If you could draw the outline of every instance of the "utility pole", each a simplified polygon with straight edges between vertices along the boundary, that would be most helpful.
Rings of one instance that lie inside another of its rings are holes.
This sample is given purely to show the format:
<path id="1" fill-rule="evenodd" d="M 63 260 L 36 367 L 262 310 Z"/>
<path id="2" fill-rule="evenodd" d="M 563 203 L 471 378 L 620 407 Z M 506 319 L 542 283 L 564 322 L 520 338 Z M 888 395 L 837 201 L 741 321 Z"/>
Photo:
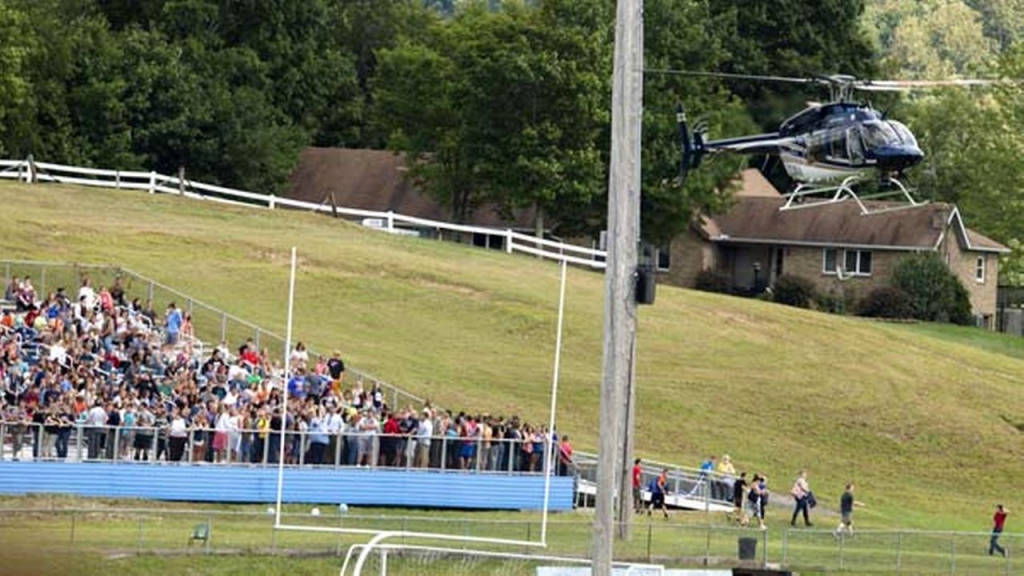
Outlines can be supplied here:
<path id="1" fill-rule="evenodd" d="M 643 95 L 642 0 L 617 0 L 612 105 L 612 134 L 608 213 L 608 231 L 609 247 L 607 260 L 602 373 L 600 407 L 599 454 L 595 513 L 592 541 L 593 576 L 610 576 L 613 552 L 616 483 L 621 477 L 623 439 L 631 436 L 625 416 L 632 365 L 632 355 L 636 324 L 636 278 L 638 263 L 640 186 L 641 182 L 640 144 Z M 620 493 L 619 506 L 625 505 L 629 492 Z"/>

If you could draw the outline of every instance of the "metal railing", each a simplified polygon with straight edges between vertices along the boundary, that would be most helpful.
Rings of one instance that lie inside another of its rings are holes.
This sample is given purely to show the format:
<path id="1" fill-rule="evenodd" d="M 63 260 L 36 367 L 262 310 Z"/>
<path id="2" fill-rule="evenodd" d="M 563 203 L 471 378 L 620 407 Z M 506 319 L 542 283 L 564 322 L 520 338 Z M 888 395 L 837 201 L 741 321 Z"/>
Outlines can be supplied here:
<path id="1" fill-rule="evenodd" d="M 277 466 L 283 441 L 286 465 L 305 466 L 385 468 L 392 469 L 425 469 L 507 474 L 542 474 L 549 463 L 550 443 L 539 444 L 532 441 L 472 438 L 433 435 L 426 439 L 407 434 L 360 433 L 356 431 L 330 432 L 300 430 L 281 432 L 268 429 L 219 430 L 212 428 L 189 428 L 178 434 L 171 433 L 167 427 L 66 425 L 0 421 L 0 461 L 129 462 L 145 464 L 177 463 L 182 464 L 206 463 L 230 466 Z M 573 466 L 556 466 L 552 470 L 553 474 L 573 475 Z"/>
<path id="2" fill-rule="evenodd" d="M 862 530 L 851 536 L 835 537 L 830 530 L 782 529 L 753 530 L 713 524 L 684 524 L 655 520 L 634 522 L 633 538 L 615 543 L 615 560 L 656 562 L 675 567 L 781 567 L 802 572 L 851 572 L 859 574 L 962 574 L 1011 575 L 1023 568 L 1016 556 L 1024 547 L 1024 535 L 1004 533 L 999 540 L 1007 555 L 987 555 L 990 533 L 899 530 Z M 273 531 L 273 516 L 262 511 L 165 508 L 57 508 L 53 506 L 0 508 L 0 532 L 6 547 L 25 545 L 38 552 L 49 545 L 62 552 L 80 550 L 163 555 L 189 549 L 189 533 L 200 523 L 210 527 L 209 537 L 204 543 L 205 553 L 245 551 L 254 554 L 343 554 L 349 545 L 363 540 L 351 535 Z M 419 515 L 377 515 L 325 506 L 308 508 L 299 514 L 294 506 L 281 514 L 310 525 L 459 534 L 487 534 L 530 541 L 539 539 L 539 518 L 533 515 L 513 520 L 438 513 Z M 547 549 L 539 553 L 588 557 L 593 524 L 589 518 L 553 518 L 548 522 Z M 756 543 L 753 559 L 739 560 L 739 540 L 752 538 Z"/>

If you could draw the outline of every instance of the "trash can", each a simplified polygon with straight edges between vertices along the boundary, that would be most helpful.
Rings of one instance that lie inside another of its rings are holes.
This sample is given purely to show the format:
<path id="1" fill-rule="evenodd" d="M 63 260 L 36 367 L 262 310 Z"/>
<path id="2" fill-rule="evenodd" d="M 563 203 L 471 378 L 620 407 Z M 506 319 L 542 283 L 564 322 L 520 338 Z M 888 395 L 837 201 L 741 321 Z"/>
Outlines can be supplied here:
<path id="1" fill-rule="evenodd" d="M 756 559 L 756 551 L 758 542 L 756 538 L 746 537 L 742 537 L 738 539 L 738 550 L 739 560 L 744 561 L 751 561 Z"/>

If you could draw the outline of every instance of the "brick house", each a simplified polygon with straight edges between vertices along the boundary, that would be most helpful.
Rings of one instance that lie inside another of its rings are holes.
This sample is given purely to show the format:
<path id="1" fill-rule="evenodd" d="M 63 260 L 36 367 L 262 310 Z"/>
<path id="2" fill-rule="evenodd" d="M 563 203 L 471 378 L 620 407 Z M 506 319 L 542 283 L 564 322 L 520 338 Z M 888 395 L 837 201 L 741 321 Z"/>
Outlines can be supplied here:
<path id="1" fill-rule="evenodd" d="M 742 173 L 742 185 L 734 204 L 727 213 L 699 219 L 683 234 L 672 240 L 667 252 L 659 255 L 658 268 L 662 281 L 691 288 L 701 270 L 712 270 L 724 274 L 738 290 L 755 290 L 771 284 L 784 272 L 812 280 L 821 292 L 849 300 L 861 297 L 875 287 L 886 285 L 893 268 L 907 253 L 937 251 L 967 289 L 973 312 L 980 326 L 994 330 L 999 260 L 1000 255 L 1009 252 L 1008 248 L 967 228 L 957 208 L 949 204 L 935 203 L 886 212 L 863 215 L 855 202 L 849 201 L 828 205 L 779 210 L 786 200 L 754 169 Z"/>

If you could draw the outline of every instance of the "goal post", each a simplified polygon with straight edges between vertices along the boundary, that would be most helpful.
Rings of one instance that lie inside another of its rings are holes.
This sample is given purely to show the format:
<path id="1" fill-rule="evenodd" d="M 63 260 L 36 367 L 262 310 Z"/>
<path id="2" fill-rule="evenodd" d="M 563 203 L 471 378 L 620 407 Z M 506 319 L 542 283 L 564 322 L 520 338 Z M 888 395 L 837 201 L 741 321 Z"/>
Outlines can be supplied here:
<path id="1" fill-rule="evenodd" d="M 544 440 L 546 458 L 542 458 L 544 479 L 541 512 L 540 540 L 497 538 L 437 532 L 398 530 L 379 530 L 341 526 L 307 525 L 282 522 L 282 510 L 284 498 L 285 472 L 285 454 L 284 429 L 287 421 L 282 413 L 281 428 L 282 440 L 279 444 L 277 458 L 277 483 L 274 507 L 274 530 L 317 532 L 356 535 L 372 535 L 374 543 L 396 537 L 443 541 L 455 541 L 502 546 L 514 546 L 543 548 L 547 546 L 547 531 L 551 504 L 552 476 L 557 465 L 556 447 L 553 440 L 557 402 L 567 269 L 567 262 L 561 261 L 557 322 L 548 424 L 549 431 Z M 288 400 L 287 378 L 291 368 L 291 352 L 297 254 L 296 248 L 292 246 L 287 313 L 287 325 L 284 356 L 285 381 L 282 387 L 282 406 L 287 406 Z"/>

